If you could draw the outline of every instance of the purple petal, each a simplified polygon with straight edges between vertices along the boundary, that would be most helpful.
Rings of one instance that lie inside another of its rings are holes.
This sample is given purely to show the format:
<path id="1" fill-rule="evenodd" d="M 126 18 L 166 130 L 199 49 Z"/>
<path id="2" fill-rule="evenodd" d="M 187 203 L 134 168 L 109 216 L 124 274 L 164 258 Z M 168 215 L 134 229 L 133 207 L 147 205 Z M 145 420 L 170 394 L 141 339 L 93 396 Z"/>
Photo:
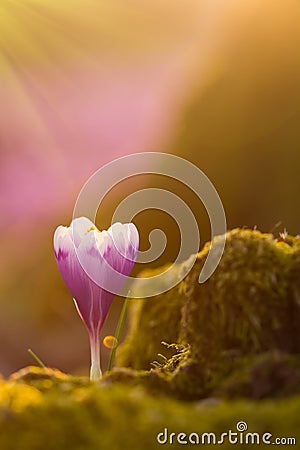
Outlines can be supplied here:
<path id="1" fill-rule="evenodd" d="M 65 228 L 65 230 L 61 230 L 57 229 L 55 235 L 55 254 L 57 263 L 62 277 L 66 285 L 72 296 L 80 305 L 79 311 L 82 318 L 86 325 L 89 327 L 89 317 L 91 309 L 91 290 L 90 281 L 86 275 L 80 264 L 76 253 L 74 244 L 71 238 L 71 232 L 70 228 L 62 227 L 58 227 L 61 229 Z"/>

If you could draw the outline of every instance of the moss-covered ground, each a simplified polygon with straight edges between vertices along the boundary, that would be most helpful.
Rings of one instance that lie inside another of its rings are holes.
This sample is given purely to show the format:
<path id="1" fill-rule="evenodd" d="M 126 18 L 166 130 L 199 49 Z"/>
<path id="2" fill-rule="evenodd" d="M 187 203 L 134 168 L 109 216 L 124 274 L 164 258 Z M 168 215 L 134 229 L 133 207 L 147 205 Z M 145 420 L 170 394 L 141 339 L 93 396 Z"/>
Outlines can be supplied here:
<path id="1" fill-rule="evenodd" d="M 201 433 L 215 432 L 217 439 L 223 433 L 237 431 L 237 422 L 245 421 L 249 430 L 231 436 L 239 442 L 233 445 L 226 438 L 222 448 L 244 448 L 247 433 L 272 434 L 267 437 L 272 445 L 276 438 L 296 438 L 296 449 L 300 444 L 300 337 L 299 329 L 300 309 L 300 238 L 283 235 L 276 239 L 271 235 L 249 230 L 234 230 L 227 233 L 225 252 L 216 271 L 206 283 L 198 284 L 198 277 L 208 252 L 210 243 L 199 253 L 196 263 L 188 275 L 179 285 L 168 292 L 152 299 L 131 301 L 130 314 L 130 329 L 123 345 L 119 350 L 117 367 L 97 383 L 90 383 L 88 379 L 69 376 L 56 370 L 31 367 L 12 375 L 9 380 L 0 380 L 0 450 L 113 449 L 147 449 L 158 448 L 157 435 L 168 429 L 168 442 L 165 447 L 182 448 L 177 439 L 178 433 L 186 433 L 178 438 L 193 445 L 199 436 L 201 447 L 209 448 L 206 435 L 205 445 L 201 443 Z M 257 436 L 249 435 L 248 439 L 257 441 Z M 218 245 L 218 238 L 211 245 Z M 258 448 L 266 444 L 252 445 Z"/>
<path id="2" fill-rule="evenodd" d="M 168 428 L 168 442 L 165 447 L 182 448 L 173 435 L 174 444 L 170 445 L 170 433 L 185 433 L 188 440 L 190 433 L 196 433 L 202 438 L 201 433 L 214 432 L 219 440 L 221 433 L 231 431 L 236 432 L 237 422 L 244 421 L 248 426 L 248 432 L 262 435 L 267 432 L 272 434 L 271 442 L 280 437 L 294 437 L 299 440 L 300 397 L 296 396 L 279 400 L 270 399 L 257 402 L 244 400 L 226 401 L 215 398 L 210 398 L 203 401 L 183 402 L 164 396 L 153 396 L 138 386 L 128 386 L 118 383 L 91 383 L 86 379 L 79 379 L 46 369 L 28 368 L 26 372 L 19 374 L 7 382 L 2 381 L 0 394 L 1 404 L 0 448 L 8 450 L 71 449 L 79 450 L 120 449 L 152 449 L 160 446 L 157 441 L 157 435 Z M 223 444 L 224 449 L 231 446 L 228 442 Z M 239 440 L 238 449 L 243 447 Z M 196 437 L 192 435 L 190 440 L 194 441 Z"/>

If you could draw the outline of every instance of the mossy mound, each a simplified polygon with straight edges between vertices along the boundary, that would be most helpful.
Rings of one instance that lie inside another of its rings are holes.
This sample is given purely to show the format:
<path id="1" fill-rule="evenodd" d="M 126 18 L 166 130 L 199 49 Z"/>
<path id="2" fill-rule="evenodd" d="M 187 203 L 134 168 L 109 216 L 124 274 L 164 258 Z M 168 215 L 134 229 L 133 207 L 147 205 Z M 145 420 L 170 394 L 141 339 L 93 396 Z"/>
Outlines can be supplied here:
<path id="1" fill-rule="evenodd" d="M 52 450 L 71 449 L 76 450 L 123 449 L 152 449 L 161 447 L 157 440 L 157 435 L 167 429 L 168 441 L 166 448 L 182 448 L 182 444 L 177 442 L 178 433 L 186 433 L 180 439 L 185 440 L 191 436 L 193 443 L 196 439 L 195 433 L 200 436 L 200 445 L 203 433 L 215 433 L 218 440 L 222 432 L 237 431 L 237 422 L 245 421 L 248 427 L 247 432 L 259 434 L 261 440 L 264 433 L 272 433 L 270 441 L 274 442 L 277 437 L 293 438 L 299 439 L 300 396 L 283 401 L 269 400 L 257 403 L 247 401 L 223 402 L 212 398 L 202 402 L 194 402 L 186 403 L 159 396 L 151 396 L 141 387 L 126 386 L 117 382 L 109 386 L 105 383 L 80 383 L 78 379 L 55 371 L 28 368 L 25 373 L 18 374 L 8 381 L 1 380 L 0 399 L 0 448 L 7 450 Z M 208 436 L 204 436 L 204 441 L 209 448 L 207 442 Z M 50 382 L 45 387 L 45 380 Z M 238 449 L 244 444 L 237 444 Z M 164 441 L 164 433 L 160 440 Z M 245 440 L 246 431 L 243 435 Z"/>
<path id="2" fill-rule="evenodd" d="M 125 341 L 117 351 L 118 366 L 130 367 L 134 369 L 150 369 L 153 362 L 157 355 L 163 351 L 167 358 L 171 357 L 175 352 L 161 344 L 162 340 L 169 342 L 178 342 L 181 326 L 181 309 L 184 305 L 185 299 L 181 292 L 182 284 L 176 286 L 172 289 L 160 295 L 151 298 L 146 301 L 142 299 L 131 300 L 130 305 L 130 331 Z M 141 276 L 145 277 L 154 276 L 167 268 L 167 265 L 162 268 L 150 271 L 142 271 Z M 147 345 L 143 346 L 141 342 L 135 341 L 140 338 L 144 339 L 147 335 Z M 178 277 L 176 268 L 173 268 L 173 274 L 174 278 Z"/>
<path id="3" fill-rule="evenodd" d="M 293 355 L 298 358 L 300 354 L 300 335 L 298 326 L 300 319 L 300 238 L 283 235 L 277 240 L 270 234 L 264 234 L 257 231 L 236 229 L 227 233 L 225 249 L 220 264 L 209 280 L 203 284 L 198 283 L 199 274 L 207 257 L 210 245 L 206 245 L 198 255 L 195 265 L 186 278 L 176 287 L 167 293 L 152 299 L 136 300 L 131 309 L 131 326 L 128 337 L 119 351 L 118 364 L 139 369 L 148 369 L 151 361 L 157 360 L 159 354 L 165 352 L 162 341 L 176 342 L 185 350 L 166 360 L 161 356 L 161 370 L 172 384 L 172 390 L 187 398 L 204 397 L 215 391 L 223 380 L 233 374 L 239 361 L 275 350 L 283 354 Z M 211 245 L 218 246 L 218 238 Z"/>

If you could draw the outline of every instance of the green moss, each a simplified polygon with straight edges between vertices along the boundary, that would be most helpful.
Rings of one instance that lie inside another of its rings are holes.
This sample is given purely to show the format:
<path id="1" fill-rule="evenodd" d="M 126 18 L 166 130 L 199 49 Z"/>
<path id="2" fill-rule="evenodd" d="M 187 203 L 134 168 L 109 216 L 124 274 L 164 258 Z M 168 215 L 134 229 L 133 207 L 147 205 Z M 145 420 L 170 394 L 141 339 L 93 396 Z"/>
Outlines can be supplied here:
<path id="1" fill-rule="evenodd" d="M 252 354 L 272 348 L 277 348 L 289 352 L 299 352 L 300 346 L 298 327 L 300 312 L 297 295 L 299 295 L 299 277 L 295 283 L 294 270 L 299 273 L 300 249 L 300 239 L 290 238 L 289 243 L 274 240 L 271 235 L 248 230 L 234 230 L 228 234 L 225 251 L 217 270 L 207 282 L 201 285 L 197 283 L 197 278 L 207 251 L 200 253 L 198 262 L 186 280 L 190 288 L 184 307 L 181 340 L 192 345 L 195 352 L 207 359 L 225 357 L 229 354 Z"/>
<path id="2" fill-rule="evenodd" d="M 23 383 L 30 386 L 38 389 L 43 392 L 56 387 L 65 391 L 72 390 L 76 386 L 80 387 L 90 385 L 89 378 L 85 377 L 72 377 L 56 369 L 48 368 L 42 368 L 35 366 L 29 366 L 22 369 L 15 373 L 10 376 L 10 382 L 15 383 L 13 382 Z"/>
<path id="3" fill-rule="evenodd" d="M 215 393 L 218 396 L 233 398 L 242 397 L 250 398 L 255 400 L 269 397 L 280 398 L 296 394 L 300 394 L 300 359 L 299 355 L 290 355 L 281 353 L 276 351 L 266 353 L 254 356 L 254 357 L 237 360 L 229 376 L 222 380 Z"/>
<path id="4" fill-rule="evenodd" d="M 183 310 L 180 342 L 187 343 L 191 346 L 191 352 L 194 358 L 206 373 L 207 386 L 214 387 L 232 368 L 234 360 L 272 350 L 278 350 L 288 354 L 300 352 L 300 344 L 298 324 L 300 319 L 299 294 L 299 278 L 295 278 L 295 273 L 300 274 L 300 240 L 289 237 L 287 242 L 274 240 L 272 235 L 246 230 L 234 230 L 228 234 L 224 254 L 216 271 L 206 283 L 201 285 L 197 283 L 197 277 L 205 256 L 205 250 L 199 256 L 198 262 L 185 281 L 190 287 Z"/>
<path id="5" fill-rule="evenodd" d="M 78 386 L 78 379 L 68 376 L 57 376 L 52 386 L 45 390 L 42 386 L 45 380 L 49 380 L 49 373 L 44 373 L 44 369 L 39 369 L 39 377 L 36 371 L 33 375 L 35 382 L 40 381 L 40 387 L 33 387 L 25 383 L 24 375 L 13 377 L 14 381 L 2 381 L 0 393 L 0 448 L 7 450 L 59 450 L 70 447 L 74 450 L 125 449 L 151 449 L 159 447 L 156 440 L 157 434 L 168 428 L 168 434 L 183 432 L 187 434 L 194 432 L 200 434 L 206 432 L 222 433 L 231 429 L 235 431 L 237 422 L 244 420 L 248 425 L 248 431 L 260 433 L 270 432 L 275 437 L 280 436 L 300 438 L 298 423 L 300 411 L 300 397 L 295 397 L 285 401 L 271 400 L 260 402 L 243 401 L 227 402 L 210 399 L 203 402 L 186 403 L 159 396 L 149 395 L 141 386 L 127 386 L 116 381 L 110 384 L 105 383 L 89 383 L 84 386 Z M 182 448 L 175 440 L 175 444 L 166 446 L 172 448 Z M 26 381 L 33 381 L 28 370 Z M 66 381 L 72 389 L 65 390 L 64 385 Z M 15 408 L 19 403 L 24 406 Z"/>
<path id="6" fill-rule="evenodd" d="M 143 299 L 131 300 L 129 306 L 129 314 L 130 318 L 129 331 L 127 338 L 123 345 L 117 350 L 117 365 L 137 369 L 150 369 L 153 362 L 157 357 L 159 353 L 164 353 L 166 357 L 171 357 L 174 351 L 162 345 L 161 341 L 171 342 L 178 342 L 180 331 L 181 310 L 185 300 L 182 291 L 183 283 L 165 293 L 146 300 Z M 140 276 L 146 277 L 155 275 L 163 269 L 159 269 L 154 271 L 143 271 Z M 172 272 L 174 277 L 178 277 L 176 269 Z"/>
<path id="7" fill-rule="evenodd" d="M 193 268 L 184 281 L 170 291 L 152 299 L 137 300 L 131 311 L 131 330 L 121 351 L 121 356 L 118 361 L 134 368 L 147 368 L 150 362 L 156 360 L 159 353 L 165 354 L 171 361 L 165 361 L 162 357 L 160 370 L 172 385 L 172 391 L 186 398 L 204 397 L 211 394 L 218 388 L 219 384 L 235 370 L 236 361 L 275 350 L 285 354 L 300 354 L 300 335 L 298 326 L 300 317 L 300 239 L 289 236 L 282 236 L 277 240 L 270 234 L 264 234 L 257 231 L 236 229 L 227 233 L 225 250 L 218 268 L 207 282 L 203 284 L 198 283 L 199 274 L 208 254 L 209 242 L 199 254 Z M 174 342 L 188 349 L 188 353 L 180 352 L 172 358 L 161 345 L 162 341 Z M 218 247 L 218 238 L 211 245 Z"/>

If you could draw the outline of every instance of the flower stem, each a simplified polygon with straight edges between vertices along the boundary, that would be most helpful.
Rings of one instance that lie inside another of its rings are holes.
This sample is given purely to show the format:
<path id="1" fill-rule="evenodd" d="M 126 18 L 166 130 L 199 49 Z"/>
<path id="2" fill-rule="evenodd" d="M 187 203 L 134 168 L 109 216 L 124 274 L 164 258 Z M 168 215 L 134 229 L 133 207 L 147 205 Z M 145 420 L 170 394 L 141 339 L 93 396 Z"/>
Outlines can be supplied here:
<path id="1" fill-rule="evenodd" d="M 129 298 L 127 297 L 124 302 L 123 305 L 121 312 L 116 330 L 115 336 L 116 342 L 117 344 L 119 341 L 121 331 L 124 321 L 128 304 Z M 109 371 L 111 371 L 114 363 L 117 346 L 116 344 L 112 350 L 109 363 L 108 370 Z"/>
<path id="2" fill-rule="evenodd" d="M 102 374 L 100 366 L 100 345 L 99 336 L 95 333 L 91 334 L 90 335 L 90 340 L 91 358 L 90 379 L 94 381 L 99 380 L 102 376 Z"/>

